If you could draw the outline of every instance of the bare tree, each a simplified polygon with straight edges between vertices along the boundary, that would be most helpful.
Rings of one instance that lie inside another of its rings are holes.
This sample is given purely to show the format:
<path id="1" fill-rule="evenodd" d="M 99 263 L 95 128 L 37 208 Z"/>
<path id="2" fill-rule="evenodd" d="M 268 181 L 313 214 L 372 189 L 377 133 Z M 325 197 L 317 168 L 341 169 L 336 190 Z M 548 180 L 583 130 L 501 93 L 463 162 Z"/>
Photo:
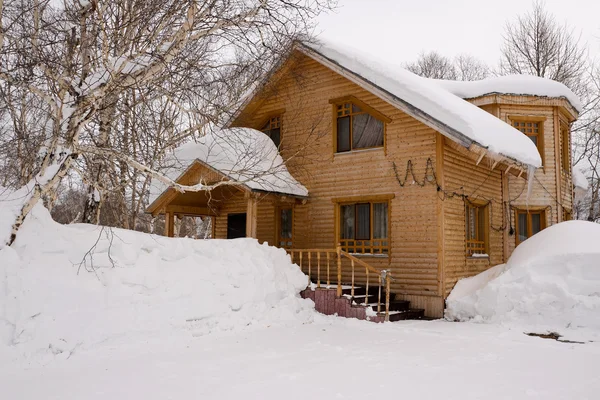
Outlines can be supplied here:
<path id="1" fill-rule="evenodd" d="M 217 122 L 233 109 L 240 94 L 253 86 L 257 74 L 270 67 L 278 52 L 288 49 L 290 41 L 307 32 L 312 18 L 331 4 L 329 0 L 118 0 L 108 2 L 80 0 L 66 1 L 63 8 L 53 8 L 48 0 L 6 0 L 0 4 L 2 16 L 0 43 L 0 79 L 3 83 L 35 97 L 46 105 L 48 122 L 41 147 L 45 149 L 30 182 L 31 191 L 23 200 L 23 206 L 15 221 L 8 244 L 12 244 L 27 214 L 41 198 L 56 199 L 58 186 L 66 175 L 76 171 L 89 187 L 88 192 L 94 203 L 101 199 L 105 190 L 116 192 L 130 180 L 140 184 L 132 170 L 174 186 L 179 190 L 203 190 L 198 186 L 186 188 L 174 183 L 132 150 L 153 149 L 147 154 L 152 161 L 167 148 L 190 136 L 198 135 L 204 126 Z M 169 111 L 178 110 L 177 116 L 166 117 L 157 138 L 149 132 L 132 129 L 132 121 L 152 104 L 168 104 Z M 90 220 L 98 220 L 99 208 L 91 204 L 86 212 Z M 129 133 L 124 137 L 114 133 L 121 127 Z"/>
<path id="2" fill-rule="evenodd" d="M 434 51 L 426 53 L 421 53 L 415 62 L 409 63 L 405 66 L 408 70 L 420 76 L 435 79 L 470 81 L 483 79 L 490 75 L 490 69 L 486 64 L 471 55 L 463 54 L 459 55 L 452 59 L 444 56 Z"/>
<path id="3" fill-rule="evenodd" d="M 426 53 L 421 53 L 416 61 L 405 65 L 406 69 L 420 76 L 435 79 L 457 80 L 457 73 L 456 68 L 450 59 L 434 51 Z"/>
<path id="4" fill-rule="evenodd" d="M 587 90 L 586 77 L 588 70 L 586 47 L 580 42 L 580 36 L 574 33 L 573 29 L 567 25 L 557 23 L 554 17 L 545 10 L 543 2 L 536 0 L 531 11 L 517 18 L 515 22 L 507 23 L 504 34 L 500 67 L 502 74 L 526 74 L 544 77 L 563 83 L 579 95 Z"/>
<path id="5" fill-rule="evenodd" d="M 491 71 L 488 65 L 471 55 L 465 54 L 460 54 L 454 58 L 454 62 L 456 73 L 456 80 L 463 81 L 472 81 L 485 79 L 491 75 Z"/>

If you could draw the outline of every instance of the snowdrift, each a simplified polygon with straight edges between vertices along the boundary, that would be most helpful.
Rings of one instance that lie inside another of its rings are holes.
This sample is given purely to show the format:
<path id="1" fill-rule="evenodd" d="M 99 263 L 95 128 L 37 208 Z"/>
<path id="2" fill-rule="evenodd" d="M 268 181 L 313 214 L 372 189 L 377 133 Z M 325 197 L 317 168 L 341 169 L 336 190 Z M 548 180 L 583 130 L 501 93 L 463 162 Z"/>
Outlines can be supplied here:
<path id="1" fill-rule="evenodd" d="M 235 330 L 251 326 L 262 327 L 270 325 L 306 323 L 314 318 L 315 312 L 311 301 L 301 299 L 298 294 L 306 285 L 306 277 L 291 261 L 284 250 L 258 244 L 254 239 L 214 240 L 173 239 L 130 231 L 81 224 L 64 226 L 52 221 L 48 211 L 40 205 L 35 208 L 25 222 L 15 243 L 0 250 L 0 359 L 10 352 L 12 359 L 44 359 L 48 357 L 67 357 L 73 352 L 97 346 L 112 346 L 119 342 L 131 344 L 156 340 L 158 344 L 217 331 Z"/>
<path id="2" fill-rule="evenodd" d="M 544 329 L 585 328 L 600 330 L 600 225 L 582 221 L 568 221 L 550 227 L 530 238 L 517 247 L 507 264 L 499 265 L 476 276 L 459 281 L 447 300 L 446 319 L 462 321 L 471 319 L 478 321 L 535 325 Z"/>

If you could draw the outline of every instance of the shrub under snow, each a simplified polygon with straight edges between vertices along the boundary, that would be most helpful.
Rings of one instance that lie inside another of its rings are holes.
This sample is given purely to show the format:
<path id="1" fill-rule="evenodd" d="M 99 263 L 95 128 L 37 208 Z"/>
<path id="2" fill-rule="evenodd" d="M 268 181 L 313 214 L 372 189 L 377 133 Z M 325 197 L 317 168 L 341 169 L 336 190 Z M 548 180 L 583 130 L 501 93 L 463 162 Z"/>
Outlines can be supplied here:
<path id="1" fill-rule="evenodd" d="M 175 239 L 118 229 L 111 229 L 81 224 L 64 226 L 54 222 L 46 209 L 39 204 L 28 217 L 13 246 L 0 249 L 0 354 L 14 352 L 16 357 L 43 358 L 58 355 L 66 357 L 74 351 L 99 345 L 110 346 L 126 338 L 146 342 L 153 339 L 176 340 L 180 335 L 202 335 L 210 332 L 276 324 L 301 323 L 312 320 L 315 314 L 312 301 L 300 299 L 298 294 L 306 285 L 306 277 L 291 261 L 284 250 L 258 244 L 254 239 L 214 240 Z"/>
<path id="2" fill-rule="evenodd" d="M 466 320 L 473 319 L 477 321 L 519 323 L 534 325 L 548 329 L 575 328 L 585 328 L 600 329 L 600 225 L 582 221 L 568 221 L 550 227 L 530 238 L 517 247 L 507 263 L 495 267 L 476 276 L 459 281 L 447 300 L 446 318 L 456 320 Z"/>

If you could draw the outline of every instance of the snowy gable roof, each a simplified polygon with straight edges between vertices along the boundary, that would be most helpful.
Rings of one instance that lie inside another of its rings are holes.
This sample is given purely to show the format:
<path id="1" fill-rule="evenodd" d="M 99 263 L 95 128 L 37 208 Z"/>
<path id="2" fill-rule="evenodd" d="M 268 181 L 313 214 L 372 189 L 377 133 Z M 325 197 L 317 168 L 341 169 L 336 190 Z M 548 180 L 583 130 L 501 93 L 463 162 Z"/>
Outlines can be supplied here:
<path id="1" fill-rule="evenodd" d="M 466 81 L 432 80 L 455 95 L 465 99 L 475 98 L 491 94 L 520 95 L 525 95 L 554 98 L 564 98 L 580 113 L 583 107 L 578 96 L 573 93 L 568 87 L 561 83 L 545 78 L 528 75 L 508 75 L 506 76 L 493 77 L 477 81 Z"/>
<path id="2" fill-rule="evenodd" d="M 197 161 L 207 165 L 231 180 L 252 190 L 264 191 L 303 197 L 308 195 L 307 189 L 294 178 L 289 172 L 273 141 L 262 132 L 249 128 L 228 128 L 230 129 L 215 130 L 208 133 L 196 142 L 189 142 L 177 148 L 166 160 L 167 167 L 163 173 L 170 179 L 176 181 Z M 168 184 L 155 180 L 151 183 L 150 196 L 150 203 L 154 203 L 157 198 L 168 189 Z"/>
<path id="3" fill-rule="evenodd" d="M 358 50 L 330 42 L 321 42 L 314 44 L 302 44 L 299 49 L 312 57 L 319 56 L 323 57 L 319 61 L 332 63 L 379 90 L 391 95 L 395 104 L 416 118 L 440 131 L 444 135 L 466 147 L 477 145 L 486 149 L 493 154 L 498 154 L 518 163 L 538 168 L 542 165 L 540 155 L 535 145 L 526 135 L 485 111 L 450 92 L 433 80 L 420 77 L 395 64 L 378 59 L 376 55 L 362 53 Z"/>

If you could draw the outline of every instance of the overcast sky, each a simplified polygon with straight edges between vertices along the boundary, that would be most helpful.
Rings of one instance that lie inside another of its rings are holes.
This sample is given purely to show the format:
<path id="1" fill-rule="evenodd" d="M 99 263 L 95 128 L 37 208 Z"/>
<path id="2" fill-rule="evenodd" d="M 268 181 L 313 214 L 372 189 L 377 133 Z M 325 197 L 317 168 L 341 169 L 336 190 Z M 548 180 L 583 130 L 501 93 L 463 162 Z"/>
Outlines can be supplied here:
<path id="1" fill-rule="evenodd" d="M 413 61 L 421 51 L 435 50 L 447 56 L 453 56 L 460 53 L 467 53 L 475 56 L 492 65 L 496 65 L 499 59 L 503 32 L 506 22 L 531 9 L 531 0 L 503 0 L 499 1 L 475 0 L 339 0 L 339 8 L 336 12 L 320 17 L 318 28 L 319 35 L 337 40 L 342 40 L 355 47 L 373 50 L 381 50 L 381 57 L 388 57 L 397 62 Z M 565 22 L 575 30 L 590 47 L 590 56 L 597 58 L 600 56 L 600 0 L 546 0 L 546 9 L 555 15 L 557 22 Z"/>

